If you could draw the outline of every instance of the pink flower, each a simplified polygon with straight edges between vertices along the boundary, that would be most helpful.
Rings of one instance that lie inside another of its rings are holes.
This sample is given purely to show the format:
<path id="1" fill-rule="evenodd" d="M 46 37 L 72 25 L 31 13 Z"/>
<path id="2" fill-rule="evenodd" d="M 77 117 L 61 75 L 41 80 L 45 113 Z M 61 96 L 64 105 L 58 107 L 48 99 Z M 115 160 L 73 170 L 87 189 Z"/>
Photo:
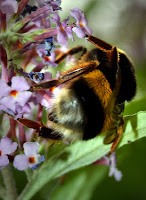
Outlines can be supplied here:
<path id="1" fill-rule="evenodd" d="M 48 17 L 50 13 L 51 12 L 47 11 L 43 13 L 37 17 L 32 20 L 37 27 L 40 28 L 50 28 L 50 19 L 46 17 Z"/>
<path id="2" fill-rule="evenodd" d="M 92 30 L 86 25 L 88 25 L 87 20 L 84 14 L 84 12 L 77 8 L 76 8 L 72 10 L 70 10 L 71 15 L 76 21 L 75 25 L 77 26 L 73 27 L 72 31 L 73 30 L 79 38 L 84 38 L 86 34 L 89 35 L 93 34 L 92 33 Z"/>
<path id="3" fill-rule="evenodd" d="M 114 151 L 110 156 L 110 162 L 109 163 L 110 167 L 109 176 L 114 176 L 116 180 L 116 181 L 120 181 L 122 179 L 122 175 L 121 171 L 118 170 L 116 166 L 117 164 L 117 159 L 116 154 Z"/>
<path id="4" fill-rule="evenodd" d="M 122 178 L 122 172 L 117 169 L 117 159 L 116 154 L 114 151 L 110 156 L 110 158 L 109 158 L 105 156 L 104 156 L 100 159 L 93 163 L 93 164 L 98 165 L 106 165 L 110 167 L 109 171 L 109 175 L 110 177 L 113 176 L 114 176 L 114 177 L 116 181 L 120 181 Z"/>
<path id="5" fill-rule="evenodd" d="M 55 56 L 56 58 L 55 52 L 51 52 L 50 55 L 51 56 L 46 56 L 45 51 L 44 49 L 39 49 L 37 52 L 42 59 L 45 65 L 54 66 L 52 67 L 57 67 L 57 64 L 55 62 Z"/>
<path id="6" fill-rule="evenodd" d="M 64 21 L 60 22 L 60 18 L 58 14 L 54 14 L 53 19 L 52 17 L 52 22 L 56 24 L 57 26 L 58 33 L 57 35 L 57 39 L 59 43 L 63 45 L 67 45 L 68 43 L 68 38 L 72 38 L 73 40 L 73 36 L 72 29 L 71 25 L 68 25 L 69 21 L 69 19 L 65 19 Z"/>
<path id="7" fill-rule="evenodd" d="M 12 14 L 17 12 L 18 6 L 17 5 L 17 1 L 15 0 L 0 0 L 0 9 L 2 12 L 2 13 L 7 15 L 7 21 L 9 19 Z"/>
<path id="8" fill-rule="evenodd" d="M 9 164 L 9 160 L 7 155 L 8 155 L 14 152 L 17 148 L 18 144 L 16 142 L 12 142 L 8 137 L 3 137 L 0 142 L 0 167 L 7 166 Z"/>
<path id="9" fill-rule="evenodd" d="M 26 78 L 20 77 L 13 77 L 11 87 L 6 84 L 3 80 L 0 80 L 0 86 L 1 90 L 0 97 L 0 109 L 6 111 L 6 113 L 8 109 L 8 111 L 9 115 L 11 110 L 11 113 L 16 113 L 18 110 L 18 106 L 20 111 L 20 107 L 23 108 L 27 103 L 31 95 L 31 92 L 27 91 L 30 87 L 25 79 Z"/>
<path id="10" fill-rule="evenodd" d="M 33 169 L 36 169 L 34 168 L 38 167 L 39 163 L 44 161 L 44 156 L 42 156 L 39 154 L 37 154 L 37 153 L 39 149 L 39 144 L 37 143 L 30 142 L 26 142 L 26 144 L 25 142 L 23 146 L 24 148 L 24 153 L 26 154 L 23 154 L 15 156 L 13 163 L 14 167 L 18 169 L 19 170 L 23 170 L 29 167 Z"/>
<path id="11" fill-rule="evenodd" d="M 36 99 L 37 103 L 39 103 L 43 106 L 47 108 L 47 109 L 50 108 L 51 104 L 52 106 L 51 96 L 52 98 L 52 93 L 48 90 L 49 91 L 46 90 L 44 91 L 40 91 L 36 93 Z"/>
<path id="12" fill-rule="evenodd" d="M 50 7 L 52 12 L 59 10 L 62 10 L 61 6 L 60 8 L 61 0 L 55 0 L 57 1 L 51 0 L 47 0 L 45 3 Z"/>

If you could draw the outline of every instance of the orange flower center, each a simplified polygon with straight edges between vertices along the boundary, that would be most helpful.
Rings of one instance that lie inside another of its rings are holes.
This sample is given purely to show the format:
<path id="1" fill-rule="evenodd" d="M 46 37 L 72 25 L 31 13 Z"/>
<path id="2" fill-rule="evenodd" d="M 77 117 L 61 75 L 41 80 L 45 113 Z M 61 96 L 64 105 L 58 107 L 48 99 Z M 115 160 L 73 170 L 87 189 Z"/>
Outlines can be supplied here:
<path id="1" fill-rule="evenodd" d="M 35 157 L 29 157 L 29 163 L 35 163 Z"/>
<path id="2" fill-rule="evenodd" d="M 52 87 L 49 89 L 51 93 L 54 91 L 55 87 Z"/>
<path id="3" fill-rule="evenodd" d="M 80 21 L 79 25 L 82 27 L 84 26 Z"/>
<path id="4" fill-rule="evenodd" d="M 61 31 L 64 31 L 64 29 L 61 25 L 60 27 Z"/>
<path id="5" fill-rule="evenodd" d="M 36 73 L 35 75 L 33 75 L 36 80 L 40 78 L 39 77 Z"/>
<path id="6" fill-rule="evenodd" d="M 2 153 L 0 149 L 0 156 L 2 156 Z"/>
<path id="7" fill-rule="evenodd" d="M 20 41 L 18 44 L 18 49 L 22 49 L 23 45 Z"/>
<path id="8" fill-rule="evenodd" d="M 45 19 L 41 19 L 42 24 L 45 25 Z"/>
<path id="9" fill-rule="evenodd" d="M 14 90 L 10 92 L 10 96 L 16 97 L 18 93 L 16 90 Z"/>
<path id="10" fill-rule="evenodd" d="M 50 61 L 50 58 L 46 56 L 44 57 L 45 61 Z"/>

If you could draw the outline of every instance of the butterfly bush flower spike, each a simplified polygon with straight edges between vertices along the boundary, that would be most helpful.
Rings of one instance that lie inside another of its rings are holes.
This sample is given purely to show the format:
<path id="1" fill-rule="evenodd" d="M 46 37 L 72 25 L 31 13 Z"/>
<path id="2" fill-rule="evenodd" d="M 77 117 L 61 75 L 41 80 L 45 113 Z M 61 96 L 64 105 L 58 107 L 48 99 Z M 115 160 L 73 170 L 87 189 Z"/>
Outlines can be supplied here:
<path id="1" fill-rule="evenodd" d="M 26 142 L 26 144 L 25 142 L 23 146 L 24 148 L 24 153 L 26 154 L 23 154 L 15 156 L 13 163 L 14 167 L 18 169 L 19 170 L 23 170 L 29 167 L 33 169 L 36 169 L 34 168 L 38 167 L 39 163 L 44 161 L 44 156 L 41 156 L 39 153 L 38 155 L 39 145 L 36 141 L 36 143 L 30 142 Z"/>
<path id="2" fill-rule="evenodd" d="M 7 155 L 11 154 L 11 153 L 15 152 L 16 148 L 17 150 L 17 146 L 18 146 L 16 142 L 12 142 L 10 138 L 6 137 L 2 137 L 1 141 L 0 142 L 0 167 L 3 167 L 8 165 L 9 164 L 9 160 Z"/>

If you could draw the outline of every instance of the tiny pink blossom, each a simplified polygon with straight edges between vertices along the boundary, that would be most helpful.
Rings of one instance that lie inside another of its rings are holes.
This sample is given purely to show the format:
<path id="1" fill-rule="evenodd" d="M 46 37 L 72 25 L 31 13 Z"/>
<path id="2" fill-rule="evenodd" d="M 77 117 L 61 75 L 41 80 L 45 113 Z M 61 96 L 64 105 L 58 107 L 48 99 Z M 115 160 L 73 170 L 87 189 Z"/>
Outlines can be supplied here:
<path id="1" fill-rule="evenodd" d="M 57 67 L 57 64 L 55 62 L 55 56 L 56 58 L 55 52 L 51 52 L 50 55 L 51 56 L 46 56 L 46 50 L 44 48 L 40 48 L 36 50 L 38 51 L 37 52 L 39 56 L 42 60 L 44 64 L 45 65 L 54 66 L 52 67 Z"/>
<path id="2" fill-rule="evenodd" d="M 37 154 L 39 149 L 39 144 L 37 143 L 30 142 L 26 142 L 26 144 L 25 142 L 23 146 L 24 148 L 24 153 L 26 154 L 20 155 L 15 156 L 13 163 L 14 167 L 18 169 L 19 170 L 23 170 L 29 167 L 33 169 L 35 169 L 38 165 L 39 163 L 44 161 L 44 157 L 39 154 Z"/>
<path id="3" fill-rule="evenodd" d="M 15 0 L 0 0 L 0 9 L 2 12 L 2 13 L 7 15 L 7 19 L 9 19 L 12 14 L 17 12 L 18 8 L 17 1 Z"/>
<path id="4" fill-rule="evenodd" d="M 47 0 L 45 3 L 50 7 L 52 12 L 59 10 L 62 10 L 61 6 L 60 8 L 61 0 L 57 0 L 55 1 L 51 0 Z"/>
<path id="5" fill-rule="evenodd" d="M 17 113 L 18 109 L 19 106 L 19 109 L 21 105 L 21 108 L 22 108 L 27 104 L 29 99 L 30 99 L 31 93 L 32 92 L 27 91 L 30 87 L 25 79 L 26 78 L 20 77 L 13 77 L 11 82 L 12 82 L 11 86 L 7 85 L 3 80 L 0 80 L 0 86 L 1 90 L 0 99 L 0 109 L 6 112 L 10 113 Z M 22 113 L 23 112 L 22 109 L 21 109 Z"/>
<path id="6" fill-rule="evenodd" d="M 84 14 L 84 12 L 77 8 L 76 8 L 72 10 L 70 10 L 71 16 L 77 21 L 75 22 L 76 26 L 71 29 L 74 31 L 79 38 L 84 38 L 86 34 L 89 35 L 93 34 L 92 33 L 92 31 L 88 26 L 87 20 Z"/>
<path id="7" fill-rule="evenodd" d="M 118 170 L 116 166 L 117 164 L 117 159 L 116 154 L 114 151 L 110 156 L 110 160 L 109 164 L 110 166 L 109 176 L 114 176 L 116 181 L 120 181 L 121 180 L 123 175 L 122 176 L 122 172 Z"/>
<path id="8" fill-rule="evenodd" d="M 109 176 L 111 176 L 109 177 L 114 176 L 115 180 L 117 181 L 121 181 L 122 177 L 122 172 L 117 169 L 117 160 L 116 153 L 114 152 L 110 155 L 109 159 L 107 156 L 103 156 L 102 158 L 98 160 L 93 163 L 95 165 L 106 165 L 110 167 L 109 172 Z"/>
<path id="9" fill-rule="evenodd" d="M 14 152 L 17 148 L 18 144 L 16 142 L 12 142 L 8 137 L 3 137 L 0 142 L 0 167 L 5 166 L 9 164 L 8 156 L 6 156 Z"/>
<path id="10" fill-rule="evenodd" d="M 57 35 L 57 39 L 59 43 L 63 45 L 67 45 L 68 43 L 68 38 L 72 38 L 74 41 L 73 36 L 72 30 L 71 26 L 68 25 L 69 21 L 69 18 L 65 19 L 64 21 L 60 22 L 60 18 L 58 14 L 54 14 L 53 19 L 52 17 L 52 22 L 56 24 L 57 26 L 58 33 Z"/>
<path id="11" fill-rule="evenodd" d="M 9 164 L 9 160 L 7 155 L 2 155 L 4 156 L 0 156 L 0 168 L 3 167 L 7 166 Z"/>

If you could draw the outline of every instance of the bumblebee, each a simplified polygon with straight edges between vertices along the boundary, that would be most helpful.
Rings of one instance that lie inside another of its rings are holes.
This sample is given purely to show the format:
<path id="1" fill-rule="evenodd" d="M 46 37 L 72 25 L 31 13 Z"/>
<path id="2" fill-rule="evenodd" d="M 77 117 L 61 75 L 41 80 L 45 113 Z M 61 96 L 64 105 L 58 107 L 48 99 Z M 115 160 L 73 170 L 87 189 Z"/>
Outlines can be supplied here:
<path id="1" fill-rule="evenodd" d="M 36 129 L 40 137 L 56 140 L 63 140 L 71 143 L 77 140 L 87 140 L 95 137 L 100 134 L 105 134 L 104 144 L 108 144 L 114 142 L 112 148 L 112 152 L 118 143 L 123 131 L 122 129 L 124 124 L 123 115 L 125 101 L 131 101 L 136 93 L 136 84 L 135 71 L 132 62 L 125 52 L 93 36 L 86 36 L 87 40 L 93 44 L 95 48 L 89 51 L 84 47 L 80 46 L 73 48 L 56 59 L 57 64 L 61 62 L 69 55 L 78 54 L 76 53 L 83 52 L 73 68 L 68 70 L 57 79 L 55 79 L 39 84 L 33 85 L 30 90 L 34 92 L 40 90 L 47 89 L 61 85 L 63 86 L 58 95 L 54 96 L 52 108 L 48 116 L 48 127 L 33 121 L 21 118 L 18 121 L 28 127 Z"/>

